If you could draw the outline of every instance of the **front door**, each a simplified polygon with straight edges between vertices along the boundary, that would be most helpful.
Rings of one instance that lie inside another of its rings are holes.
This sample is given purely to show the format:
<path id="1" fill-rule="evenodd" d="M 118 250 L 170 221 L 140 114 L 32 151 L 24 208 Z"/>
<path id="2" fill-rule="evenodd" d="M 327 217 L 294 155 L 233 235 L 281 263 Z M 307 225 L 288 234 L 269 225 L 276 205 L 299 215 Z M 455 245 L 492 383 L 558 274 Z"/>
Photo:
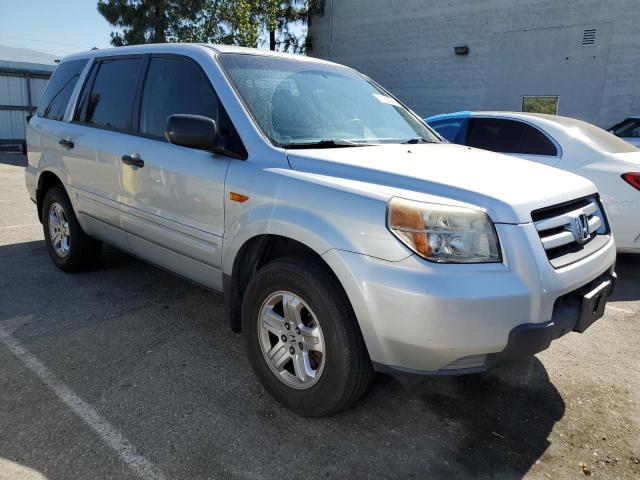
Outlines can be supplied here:
<path id="1" fill-rule="evenodd" d="M 209 287 L 221 289 L 222 240 L 224 231 L 224 181 L 230 158 L 207 151 L 188 148 L 168 143 L 164 136 L 166 120 L 170 114 L 195 114 L 212 118 L 226 135 L 236 135 L 209 81 L 198 64 L 188 58 L 172 56 L 153 55 L 149 60 L 137 118 L 139 136 L 135 146 L 121 151 L 124 160 L 120 162 L 123 220 L 131 249 L 135 253 Z"/>

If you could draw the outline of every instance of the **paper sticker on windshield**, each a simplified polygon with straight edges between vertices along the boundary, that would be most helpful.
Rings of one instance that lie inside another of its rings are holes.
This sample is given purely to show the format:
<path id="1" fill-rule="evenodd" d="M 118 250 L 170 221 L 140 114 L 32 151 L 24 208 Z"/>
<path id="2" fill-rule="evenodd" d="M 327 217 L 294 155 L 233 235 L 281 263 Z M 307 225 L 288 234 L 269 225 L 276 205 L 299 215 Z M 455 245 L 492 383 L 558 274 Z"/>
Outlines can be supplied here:
<path id="1" fill-rule="evenodd" d="M 379 94 L 371 94 L 382 103 L 383 103 L 395 106 L 400 106 L 400 105 L 394 98 L 387 96 Z"/>

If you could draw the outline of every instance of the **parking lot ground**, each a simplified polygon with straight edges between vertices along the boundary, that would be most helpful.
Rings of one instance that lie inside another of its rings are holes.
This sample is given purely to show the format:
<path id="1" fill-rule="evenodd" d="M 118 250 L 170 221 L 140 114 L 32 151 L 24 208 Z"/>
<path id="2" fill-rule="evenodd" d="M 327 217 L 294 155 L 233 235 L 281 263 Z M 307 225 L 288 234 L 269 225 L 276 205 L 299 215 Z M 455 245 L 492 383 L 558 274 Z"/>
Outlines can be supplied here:
<path id="1" fill-rule="evenodd" d="M 384 375 L 377 376 L 368 395 L 346 412 L 324 419 L 303 419 L 278 406 L 257 382 L 244 355 L 242 338 L 229 330 L 222 317 L 222 297 L 107 247 L 99 268 L 83 274 L 64 274 L 49 260 L 35 209 L 24 188 L 22 155 L 0 154 L 0 478 L 60 479 L 83 478 L 465 478 L 640 479 L 640 256 L 618 256 L 619 285 L 603 317 L 583 334 L 570 333 L 530 361 L 474 376 L 429 378 L 417 383 L 403 383 Z"/>

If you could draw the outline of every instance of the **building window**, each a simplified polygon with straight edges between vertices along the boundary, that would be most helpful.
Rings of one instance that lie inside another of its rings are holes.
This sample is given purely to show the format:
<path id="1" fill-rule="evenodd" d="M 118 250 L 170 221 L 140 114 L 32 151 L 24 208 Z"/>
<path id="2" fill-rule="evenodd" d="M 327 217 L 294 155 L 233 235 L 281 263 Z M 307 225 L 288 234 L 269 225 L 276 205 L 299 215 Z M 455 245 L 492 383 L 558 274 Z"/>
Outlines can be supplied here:
<path id="1" fill-rule="evenodd" d="M 539 113 L 556 115 L 558 106 L 559 96 L 522 96 L 522 112 Z"/>

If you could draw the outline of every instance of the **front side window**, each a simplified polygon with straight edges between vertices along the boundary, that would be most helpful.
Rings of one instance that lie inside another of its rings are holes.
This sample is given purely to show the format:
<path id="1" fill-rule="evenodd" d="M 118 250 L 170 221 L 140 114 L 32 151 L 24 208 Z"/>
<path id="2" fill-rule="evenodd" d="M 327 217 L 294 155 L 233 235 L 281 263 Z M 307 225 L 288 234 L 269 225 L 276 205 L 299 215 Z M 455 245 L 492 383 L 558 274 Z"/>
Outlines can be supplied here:
<path id="1" fill-rule="evenodd" d="M 187 114 L 200 115 L 213 119 L 216 123 L 223 148 L 237 154 L 241 157 L 246 157 L 246 152 L 237 133 L 212 86 L 202 71 L 195 63 L 184 59 L 156 57 L 151 59 L 143 89 L 139 128 L 141 133 L 152 136 L 164 138 L 167 117 L 173 114 Z"/>
<path id="2" fill-rule="evenodd" d="M 536 128 L 525 123 L 509 119 L 491 118 L 472 118 L 469 124 L 469 132 L 467 140 L 467 145 L 478 148 L 503 153 L 557 156 L 557 148 L 549 138 Z"/>
<path id="3" fill-rule="evenodd" d="M 37 110 L 37 116 L 54 120 L 62 121 L 71 95 L 88 60 L 84 59 L 65 62 L 60 64 L 54 72 L 52 77 L 48 83 Z"/>
<path id="4" fill-rule="evenodd" d="M 218 101 L 208 82 L 197 66 L 188 61 L 171 58 L 152 58 L 149 67 L 143 91 L 140 119 L 140 132 L 159 137 L 164 137 L 165 125 L 167 117 L 172 114 L 196 114 L 211 118 L 218 122 Z"/>
<path id="5" fill-rule="evenodd" d="M 218 58 L 229 79 L 264 133 L 276 146 L 293 147 L 316 142 L 331 141 L 358 143 L 399 143 L 411 140 L 416 141 L 439 142 L 438 138 L 424 123 L 387 93 L 372 82 L 350 69 L 335 65 L 267 56 L 242 54 L 221 54 Z"/>
<path id="6" fill-rule="evenodd" d="M 93 83 L 88 91 L 83 94 L 76 116 L 78 121 L 92 125 L 122 130 L 132 130 L 131 121 L 138 79 L 144 61 L 140 58 L 131 58 L 111 59 L 102 61 L 98 64 Z"/>
<path id="7" fill-rule="evenodd" d="M 449 118 L 451 119 L 446 119 L 429 122 L 429 125 L 433 128 L 443 137 L 450 142 L 460 144 L 464 144 L 466 135 L 468 119 L 464 118 Z"/>

